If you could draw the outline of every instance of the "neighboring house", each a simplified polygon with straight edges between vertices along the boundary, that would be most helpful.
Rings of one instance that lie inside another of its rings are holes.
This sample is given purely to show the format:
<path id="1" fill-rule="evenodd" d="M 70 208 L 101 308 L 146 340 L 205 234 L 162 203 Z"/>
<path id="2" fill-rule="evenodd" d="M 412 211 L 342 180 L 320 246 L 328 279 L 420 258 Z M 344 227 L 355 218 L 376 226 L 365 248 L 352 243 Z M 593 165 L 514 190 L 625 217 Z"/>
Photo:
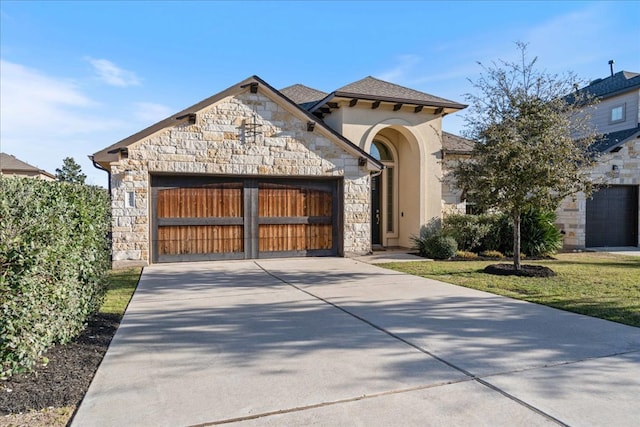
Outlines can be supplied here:
<path id="1" fill-rule="evenodd" d="M 475 205 L 464 199 L 466 199 L 460 190 L 455 188 L 453 179 L 451 175 L 459 162 L 470 159 L 474 148 L 474 142 L 470 140 L 447 132 L 442 133 L 443 138 L 442 165 L 443 170 L 442 205 L 443 214 L 471 214 L 475 213 Z"/>
<path id="2" fill-rule="evenodd" d="M 328 93 L 297 84 L 278 91 L 259 78 L 254 76 L 92 155 L 94 162 L 110 173 L 113 219 L 113 259 L 116 264 L 196 260 L 257 258 L 281 256 L 328 255 L 348 256 L 367 253 L 376 247 L 411 247 L 411 236 L 432 219 L 441 217 L 444 205 L 457 203 L 442 184 L 443 133 L 441 127 L 443 117 L 467 107 L 462 104 L 369 77 Z"/>
<path id="3" fill-rule="evenodd" d="M 558 212 L 557 224 L 564 233 L 564 248 L 640 246 L 639 230 L 640 144 L 640 73 L 621 71 L 606 78 L 593 81 L 589 86 L 581 89 L 601 99 L 593 114 L 593 120 L 597 130 L 604 137 L 593 147 L 600 155 L 597 166 L 592 170 L 592 176 L 595 181 L 604 181 L 608 186 L 600 189 L 588 199 L 582 193 L 564 200 Z"/>
<path id="4" fill-rule="evenodd" d="M 16 158 L 17 157 L 4 153 L 0 153 L 0 174 L 7 176 L 21 176 L 38 178 L 51 181 L 56 180 L 55 176 L 46 171 L 42 170 Z"/>

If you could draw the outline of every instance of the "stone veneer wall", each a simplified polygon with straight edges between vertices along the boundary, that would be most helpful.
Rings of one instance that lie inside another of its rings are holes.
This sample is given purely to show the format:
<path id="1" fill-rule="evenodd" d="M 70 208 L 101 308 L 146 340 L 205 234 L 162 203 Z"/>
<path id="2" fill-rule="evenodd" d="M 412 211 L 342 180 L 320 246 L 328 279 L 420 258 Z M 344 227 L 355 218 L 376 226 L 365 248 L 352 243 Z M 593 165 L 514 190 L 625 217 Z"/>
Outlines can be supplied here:
<path id="1" fill-rule="evenodd" d="M 297 177 L 343 177 L 344 188 L 343 213 L 344 255 L 362 254 L 370 251 L 370 176 L 365 167 L 358 166 L 358 158 L 316 131 L 307 132 L 306 120 L 300 120 L 281 106 L 260 93 L 254 94 L 246 92 L 225 99 L 198 113 L 195 124 L 180 124 L 156 133 L 129 147 L 128 158 L 112 164 L 113 256 L 114 264 L 145 264 L 150 262 L 150 174 L 157 173 L 264 176 Z M 135 192 L 135 206 L 126 207 L 126 192 Z M 247 124 L 255 119 L 260 133 L 250 134 Z"/>
<path id="2" fill-rule="evenodd" d="M 470 155 L 466 154 L 446 153 L 442 162 L 442 214 L 446 216 L 448 214 L 466 214 L 466 201 L 461 200 L 462 191 L 454 187 L 453 176 L 453 171 L 459 162 L 464 161 L 470 158 Z"/>
<path id="3" fill-rule="evenodd" d="M 609 185 L 640 185 L 640 139 L 635 139 L 624 144 L 621 150 L 616 153 L 609 153 L 604 156 L 592 172 L 593 179 L 600 182 L 604 181 Z M 564 239 L 564 245 L 565 249 L 584 248 L 586 243 L 586 198 L 584 193 L 578 193 L 573 197 L 569 197 L 564 200 L 557 212 L 558 216 L 556 225 L 565 232 Z M 619 171 L 613 172 L 613 165 L 617 165 Z"/>

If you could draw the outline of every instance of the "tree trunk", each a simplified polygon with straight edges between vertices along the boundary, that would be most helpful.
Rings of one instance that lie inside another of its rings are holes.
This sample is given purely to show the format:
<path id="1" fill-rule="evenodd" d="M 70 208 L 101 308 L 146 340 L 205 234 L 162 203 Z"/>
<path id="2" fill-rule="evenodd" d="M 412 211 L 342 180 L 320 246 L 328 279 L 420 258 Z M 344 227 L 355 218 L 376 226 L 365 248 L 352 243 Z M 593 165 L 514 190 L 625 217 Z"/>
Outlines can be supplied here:
<path id="1" fill-rule="evenodd" d="M 519 210 L 514 209 L 513 214 L 513 224 L 514 222 L 513 231 L 514 236 L 513 245 L 513 252 L 514 270 L 521 270 L 521 262 L 520 251 L 521 241 L 520 228 L 521 218 Z"/>

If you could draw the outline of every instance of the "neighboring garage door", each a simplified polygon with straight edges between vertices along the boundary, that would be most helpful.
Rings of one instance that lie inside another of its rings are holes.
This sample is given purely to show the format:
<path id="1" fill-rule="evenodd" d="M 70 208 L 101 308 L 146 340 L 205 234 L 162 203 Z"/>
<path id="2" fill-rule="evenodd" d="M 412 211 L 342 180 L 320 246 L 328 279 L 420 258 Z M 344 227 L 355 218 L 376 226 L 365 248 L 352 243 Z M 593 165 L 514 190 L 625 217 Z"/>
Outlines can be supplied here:
<path id="1" fill-rule="evenodd" d="M 586 247 L 593 247 L 638 246 L 638 186 L 612 186 L 595 192 L 592 199 L 588 199 L 586 205 Z"/>
<path id="2" fill-rule="evenodd" d="M 340 180 L 255 179 L 244 179 L 197 177 L 152 176 L 152 197 L 153 215 L 152 234 L 154 262 L 196 261 L 202 260 L 259 258 L 291 256 L 327 256 L 336 255 L 340 252 L 339 201 Z"/>

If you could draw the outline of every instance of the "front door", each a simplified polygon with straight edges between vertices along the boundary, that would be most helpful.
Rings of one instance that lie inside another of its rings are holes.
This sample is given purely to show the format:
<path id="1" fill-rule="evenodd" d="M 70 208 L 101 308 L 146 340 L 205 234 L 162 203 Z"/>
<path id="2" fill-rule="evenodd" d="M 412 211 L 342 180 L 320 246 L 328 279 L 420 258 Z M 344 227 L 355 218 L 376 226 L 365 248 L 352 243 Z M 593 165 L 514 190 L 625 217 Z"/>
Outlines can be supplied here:
<path id="1" fill-rule="evenodd" d="M 382 214 L 381 209 L 381 187 L 382 175 L 372 176 L 372 181 L 371 186 L 372 190 L 371 199 L 372 239 L 372 245 L 382 245 L 381 232 L 381 218 Z"/>

